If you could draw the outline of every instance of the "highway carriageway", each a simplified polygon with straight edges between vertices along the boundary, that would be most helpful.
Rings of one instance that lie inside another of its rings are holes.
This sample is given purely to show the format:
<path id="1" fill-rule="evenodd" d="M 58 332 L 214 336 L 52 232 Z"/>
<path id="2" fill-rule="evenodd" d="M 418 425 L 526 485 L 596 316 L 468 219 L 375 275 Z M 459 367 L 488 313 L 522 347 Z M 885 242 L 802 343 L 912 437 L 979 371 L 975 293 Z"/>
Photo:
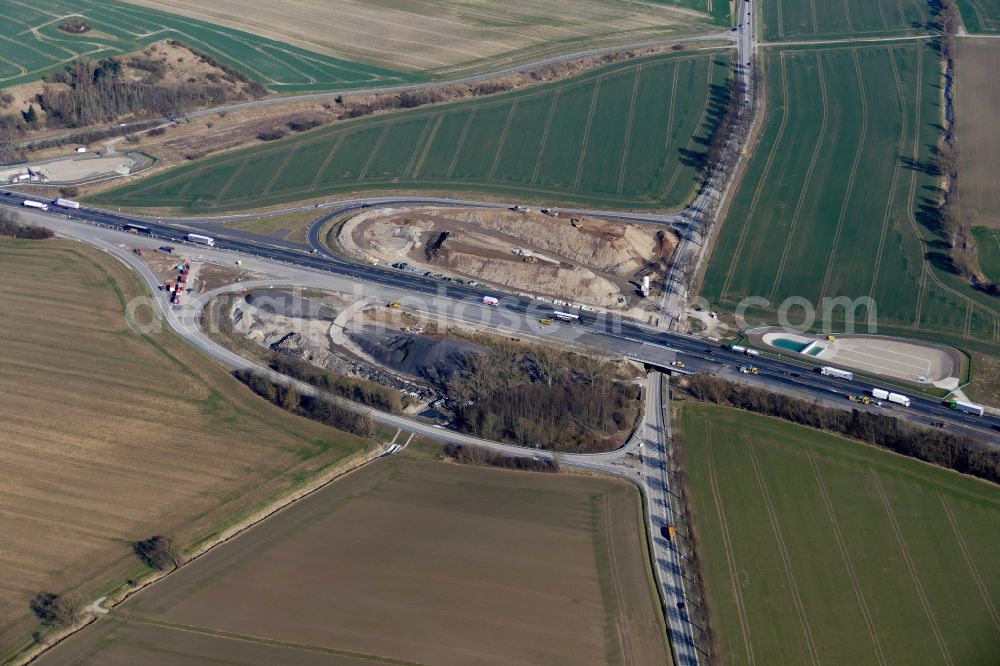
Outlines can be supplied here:
<path id="1" fill-rule="evenodd" d="M 827 400 L 853 393 L 869 393 L 879 385 L 860 380 L 848 381 L 820 375 L 814 366 L 766 356 L 749 358 L 708 341 L 688 335 L 665 331 L 626 320 L 614 315 L 597 314 L 580 311 L 580 319 L 572 325 L 602 338 L 607 348 L 618 352 L 622 341 L 639 342 L 689 357 L 700 359 L 716 370 L 733 370 L 749 362 L 761 370 L 757 376 L 739 375 L 738 380 L 764 387 L 770 386 L 806 399 L 818 398 Z M 500 300 L 498 310 L 518 316 L 540 317 L 551 311 L 551 305 L 488 290 L 448 283 L 415 273 L 357 263 L 328 252 L 297 250 L 215 234 L 215 248 L 233 251 L 302 267 L 329 272 L 412 293 L 480 305 L 484 294 L 496 295 Z M 996 444 L 1000 439 L 1000 418 L 992 415 L 977 416 L 956 411 L 934 398 L 909 392 L 910 408 L 866 406 L 851 403 L 844 408 L 885 411 L 927 425 L 942 421 L 950 429 Z M 48 214 L 113 226 L 140 224 L 149 228 L 152 236 L 173 242 L 180 242 L 189 230 L 175 224 L 160 223 L 103 210 L 83 208 L 70 210 L 52 208 Z M 18 207 L 26 197 L 16 193 L 4 192 L 0 203 Z M 365 206 L 358 203 L 331 212 L 322 219 L 328 219 Z M 316 224 L 311 231 L 311 241 L 320 226 Z M 673 370 L 664 363 L 663 369 Z"/>

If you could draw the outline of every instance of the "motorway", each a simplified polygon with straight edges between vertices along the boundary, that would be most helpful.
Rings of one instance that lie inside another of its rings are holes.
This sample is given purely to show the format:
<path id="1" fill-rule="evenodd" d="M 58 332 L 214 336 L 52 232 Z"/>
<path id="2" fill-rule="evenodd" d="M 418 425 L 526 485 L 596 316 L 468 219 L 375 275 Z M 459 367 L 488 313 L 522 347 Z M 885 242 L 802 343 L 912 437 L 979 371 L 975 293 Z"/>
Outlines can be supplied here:
<path id="1" fill-rule="evenodd" d="M 217 248 L 314 271 L 348 277 L 354 284 L 390 288 L 420 299 L 450 303 L 453 308 L 471 308 L 480 313 L 484 289 L 444 282 L 414 273 L 354 262 L 329 251 L 318 240 L 323 220 L 381 204 L 382 200 L 369 200 L 339 204 L 310 229 L 311 250 L 297 249 L 264 241 L 214 234 Z M 819 374 L 813 365 L 765 354 L 752 360 L 760 370 L 759 376 L 737 375 L 742 381 L 812 400 L 841 400 L 846 408 L 887 411 L 924 426 L 942 422 L 950 430 L 995 443 L 1000 442 L 1000 418 L 992 415 L 976 416 L 955 411 L 935 398 L 913 393 L 910 408 L 862 406 L 846 402 L 846 394 L 868 392 L 880 386 L 858 378 L 850 382 Z M 580 319 L 572 326 L 596 341 L 595 346 L 623 354 L 632 351 L 635 343 L 645 345 L 648 351 L 658 350 L 682 357 L 690 368 L 731 373 L 751 359 L 694 336 L 658 329 L 611 314 L 580 312 Z M 522 330 L 525 320 L 534 320 L 551 314 L 551 305 L 508 294 L 496 294 L 500 299 L 499 307 L 493 309 L 491 318 L 478 324 L 503 330 Z M 97 209 L 83 208 L 69 212 L 73 219 L 120 228 L 122 224 L 137 223 L 146 226 L 155 238 L 181 242 L 188 229 L 174 223 L 159 223 Z M 19 206 L 25 196 L 0 190 L 0 204 Z M 67 211 L 31 214 L 35 221 L 66 219 Z M 651 353 L 642 356 L 652 364 L 662 363 Z M 68 233 L 64 225 L 47 224 L 60 233 Z M 85 241 L 87 226 L 81 228 Z M 70 234 L 80 238 L 81 232 Z"/>
<path id="2" fill-rule="evenodd" d="M 667 385 L 663 374 L 654 370 L 649 374 L 643 421 L 637 430 L 637 435 L 641 443 L 640 456 L 646 499 L 646 519 L 649 526 L 650 551 L 657 574 L 665 618 L 672 638 L 676 660 L 680 666 L 698 666 L 699 654 L 688 609 L 689 599 L 684 583 L 683 558 L 678 549 L 678 535 L 669 532 L 677 524 L 669 476 L 668 443 L 669 404 L 662 399 Z"/>

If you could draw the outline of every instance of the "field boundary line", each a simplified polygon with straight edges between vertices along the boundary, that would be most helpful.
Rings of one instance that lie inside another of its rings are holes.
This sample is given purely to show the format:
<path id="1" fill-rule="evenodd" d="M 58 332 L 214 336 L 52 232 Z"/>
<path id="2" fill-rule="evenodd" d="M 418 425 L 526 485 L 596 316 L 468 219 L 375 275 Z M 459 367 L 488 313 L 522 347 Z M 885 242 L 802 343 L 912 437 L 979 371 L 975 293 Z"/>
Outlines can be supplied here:
<path id="1" fill-rule="evenodd" d="M 789 106 L 785 58 L 787 51 L 782 50 L 779 54 L 779 66 L 781 74 L 782 98 L 782 118 L 768 157 L 756 186 L 746 217 L 747 223 L 743 225 L 735 252 L 720 293 L 720 298 L 725 299 L 727 295 L 738 264 L 758 205 L 777 153 L 777 149 L 781 144 L 789 115 Z M 761 131 L 763 139 L 764 128 L 762 126 Z M 776 6 L 781 6 L 778 2 Z"/>
<path id="2" fill-rule="evenodd" d="M 879 476 L 872 468 L 871 474 L 876 490 L 880 498 L 899 548 L 915 588 L 919 600 L 945 662 L 950 665 L 954 663 L 949 652 L 938 624 L 933 614 L 932 609 L 921 584 L 914 562 L 907 547 L 890 502 L 885 492 Z"/>
<path id="3" fill-rule="evenodd" d="M 704 122 L 707 116 L 711 98 L 711 88 L 714 78 L 711 61 L 708 66 L 707 77 L 706 94 L 702 105 L 702 111 L 690 137 L 685 145 L 684 150 L 690 152 L 695 142 L 696 134 Z M 665 198 L 669 192 L 674 186 L 684 166 L 682 162 L 678 160 L 670 179 L 662 189 L 660 195 L 661 200 Z M 673 99 L 671 100 L 671 126 L 672 122 Z"/>
<path id="4" fill-rule="evenodd" d="M 426 120 L 414 148 L 409 161 L 401 174 L 401 177 L 410 177 L 410 173 L 419 154 L 420 154 L 433 122 L 437 116 L 433 115 L 429 115 Z"/>
<path id="5" fill-rule="evenodd" d="M 582 172 L 586 159 L 587 150 L 592 127 L 592 122 L 598 99 L 601 87 L 604 77 L 602 76 L 596 80 L 584 132 L 577 169 L 573 185 L 574 190 L 579 189 Z"/>
<path id="6" fill-rule="evenodd" d="M 498 145 L 497 151 L 487 178 L 487 180 L 493 180 L 501 158 L 512 120 L 519 104 L 519 100 L 515 100 L 512 104 L 502 131 Z"/>
<path id="7" fill-rule="evenodd" d="M 364 166 L 360 172 L 356 180 L 360 182 L 366 177 L 368 172 L 383 144 L 388 133 L 394 126 L 396 122 L 387 122 L 384 127 Z"/>
<path id="8" fill-rule="evenodd" d="M 828 290 L 834 267 L 834 260 L 839 244 L 850 198 L 856 181 L 858 167 L 865 143 L 867 139 L 868 121 L 868 105 L 864 87 L 864 83 L 856 50 L 852 50 L 852 54 L 860 93 L 862 117 L 861 133 L 850 174 L 834 237 L 832 244 L 826 272 L 820 294 L 820 301 L 824 298 Z"/>
<path id="9" fill-rule="evenodd" d="M 115 615 L 140 623 L 176 631 L 215 637 L 244 642 L 290 648 L 303 651 L 346 656 L 368 660 L 373 660 L 398 666 L 428 666 L 420 662 L 416 662 L 360 652 L 355 652 L 329 647 L 273 639 L 206 627 L 200 627 L 193 625 L 176 623 L 130 612 L 119 612 Z"/>
<path id="10" fill-rule="evenodd" d="M 815 166 L 818 160 L 827 129 L 829 116 L 828 109 L 828 99 L 821 56 L 821 52 L 817 50 L 816 55 L 817 71 L 822 103 L 822 122 L 805 176 L 796 206 L 786 238 L 783 253 L 776 272 L 768 300 L 773 302 L 781 281 L 796 229 L 811 181 Z"/>
<path id="11" fill-rule="evenodd" d="M 274 185 L 294 156 L 299 150 L 301 146 L 296 144 L 288 153 L 285 158 L 277 168 L 265 187 L 261 192 L 262 194 L 266 194 L 270 192 Z"/>
<path id="12" fill-rule="evenodd" d="M 213 200 L 212 207 L 215 207 L 223 196 L 228 193 L 234 182 L 236 182 L 249 163 L 252 161 L 252 158 L 246 158 L 237 168 L 224 187 L 221 188 Z"/>
<path id="13" fill-rule="evenodd" d="M 811 16 L 813 30 L 813 34 L 818 33 L 818 24 L 816 10 L 816 0 L 810 0 Z"/>
<path id="14" fill-rule="evenodd" d="M 715 471 L 714 457 L 711 433 L 711 422 L 706 414 L 704 421 L 706 436 L 706 446 L 710 486 L 717 509 L 729 573 L 740 623 L 741 633 L 747 654 L 748 662 L 751 666 L 755 665 L 755 660 L 752 647 L 748 616 L 744 604 L 740 588 L 738 572 L 735 561 L 735 554 L 733 550 L 727 522 L 723 509 L 723 505 Z"/>
<path id="15" fill-rule="evenodd" d="M 630 657 L 629 651 L 628 628 L 627 618 L 620 593 L 621 589 L 616 572 L 613 535 L 611 529 L 610 517 L 612 513 L 610 505 L 610 494 L 604 494 L 604 520 L 605 534 L 608 544 L 609 572 L 616 602 L 618 609 L 618 620 L 615 624 L 620 643 L 623 662 L 627 664 L 635 663 Z"/>
<path id="16" fill-rule="evenodd" d="M 676 107 L 676 89 L 677 83 L 680 73 L 680 63 L 675 63 L 674 68 L 674 73 L 672 79 L 667 122 L 666 127 L 666 135 L 664 139 L 664 155 L 669 155 L 671 140 L 671 131 L 673 127 L 673 119 Z"/>
<path id="17" fill-rule="evenodd" d="M 983 598 L 994 626 L 1000 631 L 1000 616 L 987 587 L 981 577 L 951 509 L 942 494 L 938 491 L 938 496 L 955 536 L 957 542 L 970 571 L 971 575 Z"/>
<path id="18" fill-rule="evenodd" d="M 310 190 L 314 189 L 329 165 L 339 148 L 347 132 L 341 132 L 328 153 L 324 161 L 317 171 L 309 188 Z"/>
<path id="19" fill-rule="evenodd" d="M 762 496 L 785 572 L 787 580 L 790 586 L 794 603 L 798 612 L 800 625 L 802 629 L 811 660 L 817 666 L 821 663 L 819 655 L 796 580 L 792 570 L 790 557 L 780 529 L 780 525 L 761 471 L 759 462 L 754 451 L 754 445 L 748 434 L 744 431 L 740 435 L 749 454 L 750 459 Z"/>
<path id="20" fill-rule="evenodd" d="M 462 130 L 458 143 L 446 174 L 446 178 L 451 178 L 451 177 L 456 166 L 470 127 L 474 118 L 478 112 L 478 107 L 473 107 Z"/>
<path id="21" fill-rule="evenodd" d="M 420 155 L 415 164 L 410 178 L 417 179 L 432 146 L 445 117 L 446 113 L 440 113 L 434 117 L 434 121 L 430 133 L 422 147 Z"/>
<path id="22" fill-rule="evenodd" d="M 854 592 L 870 635 L 878 662 L 883 666 L 889 666 L 878 639 L 873 619 L 864 597 L 862 588 L 856 576 L 855 568 L 838 522 L 832 501 L 828 493 L 826 486 L 812 452 L 807 450 L 807 456 L 811 466 L 832 526 L 834 534 Z"/>
<path id="23" fill-rule="evenodd" d="M 617 193 L 620 196 L 622 192 L 628 157 L 628 151 L 631 138 L 637 93 L 642 71 L 644 64 L 640 64 L 635 72 L 634 83 L 630 99 L 629 113 L 626 125 L 625 134 L 619 171 L 619 175 Z"/>
<path id="24" fill-rule="evenodd" d="M 546 146 L 551 124 L 557 104 L 562 92 L 562 87 L 558 87 L 554 93 L 540 142 L 538 154 L 530 183 L 534 184 L 537 180 L 543 156 Z"/>
<path id="25" fill-rule="evenodd" d="M 873 299 L 878 280 L 882 255 L 884 251 L 886 237 L 894 199 L 898 185 L 898 176 L 901 167 L 897 164 L 893 170 L 893 175 L 883 217 L 880 238 L 873 268 L 872 280 L 868 296 Z M 897 154 L 902 152 L 909 129 L 909 115 L 906 111 L 906 97 L 903 91 L 893 51 L 889 47 L 888 53 L 899 99 L 904 109 L 900 138 L 896 144 Z M 916 105 L 918 109 L 922 96 L 920 92 L 922 84 L 922 66 L 918 50 L 917 67 L 917 96 Z M 919 139 L 919 109 L 914 124 L 914 146 L 916 149 Z M 913 194 L 912 188 L 915 183 L 916 172 L 913 170 L 911 177 L 911 190 L 907 198 L 911 199 Z M 918 156 L 914 153 L 914 160 Z"/>

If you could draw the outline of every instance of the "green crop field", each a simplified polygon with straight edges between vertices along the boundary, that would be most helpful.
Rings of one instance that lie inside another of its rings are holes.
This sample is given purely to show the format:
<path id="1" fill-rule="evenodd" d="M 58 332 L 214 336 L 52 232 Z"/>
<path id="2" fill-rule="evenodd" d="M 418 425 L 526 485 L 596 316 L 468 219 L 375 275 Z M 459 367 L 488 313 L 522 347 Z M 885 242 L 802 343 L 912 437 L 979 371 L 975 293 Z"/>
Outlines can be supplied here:
<path id="1" fill-rule="evenodd" d="M 973 230 L 977 243 L 978 260 L 981 270 L 993 281 L 1000 282 L 1000 230 L 982 227 L 978 227 Z"/>
<path id="2" fill-rule="evenodd" d="M 918 32 L 932 18 L 928 0 L 845 0 L 838 2 L 825 2 L 821 0 L 775 0 L 765 3 L 753 3 L 756 8 L 763 7 L 764 35 L 766 40 L 791 40 L 817 38 L 874 36 L 878 35 L 912 33 Z"/>
<path id="3" fill-rule="evenodd" d="M 197 20 L 108 0 L 39 0 L 30 3 L 12 2 L 4 8 L 0 31 L 0 87 L 33 81 L 80 58 L 97 59 L 139 50 L 151 43 L 166 39 L 176 39 L 244 72 L 253 79 L 278 92 L 396 84 L 419 80 L 419 76 L 395 72 L 332 57 L 240 31 Z M 84 17 L 89 23 L 92 31 L 77 36 L 58 27 L 72 16 Z"/>
<path id="4" fill-rule="evenodd" d="M 92 201 L 105 205 L 170 208 L 190 212 L 257 208 L 322 196 L 389 190 L 477 193 L 554 202 L 564 201 L 608 207 L 663 208 L 679 206 L 692 197 L 703 147 L 697 139 L 709 132 L 708 102 L 722 89 L 729 73 L 729 57 L 722 51 L 705 54 L 662 54 L 605 67 L 562 81 L 505 94 L 343 122 L 280 141 L 204 159 L 92 197 Z"/>
<path id="5" fill-rule="evenodd" d="M 771 322 L 785 298 L 805 298 L 820 312 L 824 297 L 872 298 L 877 307 L 879 329 L 960 343 L 993 345 L 998 341 L 1000 318 L 995 304 L 947 271 L 949 261 L 938 231 L 934 193 L 938 184 L 927 165 L 939 137 L 941 81 L 938 55 L 923 41 L 910 41 L 882 45 L 767 50 L 765 62 L 768 77 L 767 110 L 761 136 L 750 157 L 747 170 L 722 229 L 706 275 L 702 296 L 732 311 L 747 297 L 765 298 L 769 305 L 753 311 Z M 843 310 L 828 323 L 833 330 L 843 330 Z M 855 322 L 862 325 L 866 314 L 859 310 Z"/>
<path id="6" fill-rule="evenodd" d="M 965 26 L 970 33 L 1000 33 L 1000 0 L 956 0 Z"/>
<path id="7" fill-rule="evenodd" d="M 681 412 L 695 520 L 714 623 L 723 664 L 951 664 L 967 666 L 993 666 L 1000 654 L 1000 568 L 994 565 L 1000 548 L 1000 487 L 835 436 L 766 417 L 710 405 L 686 405 Z"/>

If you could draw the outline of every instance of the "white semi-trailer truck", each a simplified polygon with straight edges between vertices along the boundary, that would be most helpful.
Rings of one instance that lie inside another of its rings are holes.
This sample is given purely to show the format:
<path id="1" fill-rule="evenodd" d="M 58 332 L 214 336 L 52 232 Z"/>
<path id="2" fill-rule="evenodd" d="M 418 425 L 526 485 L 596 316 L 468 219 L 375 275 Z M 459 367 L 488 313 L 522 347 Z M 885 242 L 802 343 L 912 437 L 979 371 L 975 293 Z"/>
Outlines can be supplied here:
<path id="1" fill-rule="evenodd" d="M 187 241 L 212 247 L 216 246 L 215 245 L 214 238 L 208 236 L 197 234 L 187 234 L 185 238 Z"/>
<path id="2" fill-rule="evenodd" d="M 68 209 L 79 209 L 80 205 L 78 202 L 71 200 L 63 198 L 58 198 L 53 201 L 53 203 L 55 206 Z"/>
<path id="3" fill-rule="evenodd" d="M 853 380 L 853 373 L 849 371 L 839 369 L 827 366 L 823 366 L 819 372 L 824 375 L 846 380 L 850 381 Z"/>
<path id="4" fill-rule="evenodd" d="M 27 199 L 22 202 L 22 206 L 26 207 L 38 209 L 45 211 L 49 211 L 49 207 L 47 203 Z"/>

